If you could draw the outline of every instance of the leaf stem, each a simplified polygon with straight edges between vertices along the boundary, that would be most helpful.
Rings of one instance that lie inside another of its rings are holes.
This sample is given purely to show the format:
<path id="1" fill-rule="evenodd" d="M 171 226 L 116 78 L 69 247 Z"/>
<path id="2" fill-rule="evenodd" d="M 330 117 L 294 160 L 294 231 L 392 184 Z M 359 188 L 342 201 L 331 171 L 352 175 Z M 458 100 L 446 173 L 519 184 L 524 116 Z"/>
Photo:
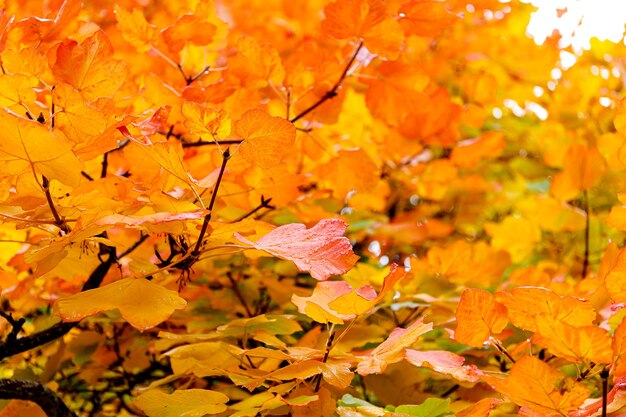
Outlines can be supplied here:
<path id="1" fill-rule="evenodd" d="M 333 98 L 338 95 L 337 91 L 346 77 L 356 58 L 358 54 L 363 46 L 363 42 L 362 39 L 351 57 L 338 80 L 331 89 L 326 92 L 323 96 L 310 106 L 289 120 L 292 123 L 294 123 L 314 110 L 328 100 Z"/>
<path id="2" fill-rule="evenodd" d="M 586 277 L 589 264 L 589 255 L 590 233 L 590 217 L 589 200 L 588 191 L 584 189 L 583 194 L 583 208 L 585 212 L 585 231 L 584 242 L 585 246 L 583 259 L 582 276 L 582 280 Z"/>
<path id="3" fill-rule="evenodd" d="M 50 183 L 48 179 L 44 176 L 42 176 L 42 186 L 49 206 L 53 216 L 55 220 L 55 224 L 66 234 L 70 232 L 71 230 L 65 220 L 58 214 L 51 196 L 49 187 Z"/>
<path id="4" fill-rule="evenodd" d="M 198 239 L 194 248 L 191 254 L 193 257 L 197 257 L 200 253 L 200 249 L 212 215 L 214 206 L 219 188 L 227 163 L 231 156 L 229 148 L 227 148 L 222 155 L 223 159 L 218 176 L 208 208 L 209 212 L 205 217 Z"/>
<path id="5" fill-rule="evenodd" d="M 267 208 L 271 210 L 275 209 L 276 207 L 270 204 L 272 198 L 265 199 L 265 198 L 262 194 L 261 197 L 261 203 L 256 207 L 244 215 L 240 217 L 235 220 L 231 221 L 231 223 L 236 223 L 247 218 L 248 217 L 254 214 L 263 208 Z"/>
<path id="6" fill-rule="evenodd" d="M 605 366 L 600 373 L 600 376 L 602 380 L 602 417 L 606 417 L 607 415 L 608 395 L 608 381 L 609 371 Z"/>
<path id="7" fill-rule="evenodd" d="M 334 322 L 329 329 L 329 334 L 326 342 L 325 351 L 322 361 L 322 363 L 326 363 L 333 345 L 334 335 L 335 337 L 334 328 Z M 322 374 L 319 374 L 314 391 L 316 393 L 319 391 L 323 377 Z"/>
<path id="8" fill-rule="evenodd" d="M 246 302 L 238 287 L 238 284 L 233 277 L 231 272 L 229 270 L 226 274 L 231 284 L 233 291 L 244 308 L 248 317 L 252 317 L 253 315 Z"/>
<path id="9" fill-rule="evenodd" d="M 183 148 L 197 147 L 215 145 L 223 145 L 238 144 L 242 143 L 245 139 L 229 139 L 231 140 L 211 141 L 205 141 L 201 140 L 196 142 L 183 142 L 182 144 Z"/>

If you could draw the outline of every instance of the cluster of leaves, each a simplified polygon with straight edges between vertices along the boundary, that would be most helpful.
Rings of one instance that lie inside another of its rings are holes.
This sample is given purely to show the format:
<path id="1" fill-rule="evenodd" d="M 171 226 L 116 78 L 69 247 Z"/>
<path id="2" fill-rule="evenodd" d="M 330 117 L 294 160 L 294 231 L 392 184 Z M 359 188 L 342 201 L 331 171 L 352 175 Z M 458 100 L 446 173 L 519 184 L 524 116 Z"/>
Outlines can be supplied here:
<path id="1" fill-rule="evenodd" d="M 485 417 L 490 415 L 587 416 L 619 410 L 626 404 L 626 253 L 620 249 L 626 229 L 626 146 L 626 110 L 622 101 L 625 46 L 598 42 L 586 53 L 559 48 L 557 36 L 540 47 L 525 35 L 529 6 L 495 0 L 352 0 L 104 1 L 52 0 L 43 2 L 0 0 L 0 245 L 1 335 L 0 416 L 316 416 L 438 416 Z"/>

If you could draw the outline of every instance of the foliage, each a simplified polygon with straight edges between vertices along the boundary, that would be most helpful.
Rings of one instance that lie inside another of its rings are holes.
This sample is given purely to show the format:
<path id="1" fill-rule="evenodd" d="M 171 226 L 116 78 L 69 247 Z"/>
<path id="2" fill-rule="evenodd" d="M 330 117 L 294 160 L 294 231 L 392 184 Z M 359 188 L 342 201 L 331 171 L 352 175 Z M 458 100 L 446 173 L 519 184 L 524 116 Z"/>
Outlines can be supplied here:
<path id="1" fill-rule="evenodd" d="M 485 417 L 489 415 L 587 416 L 620 410 L 625 404 L 626 368 L 626 250 L 622 248 L 626 227 L 626 110 L 622 101 L 625 45 L 596 42 L 587 53 L 560 47 L 556 35 L 539 47 L 524 32 L 531 8 L 518 2 L 413 0 L 163 1 L 0 1 L 0 245 L 1 335 L 0 416 L 237 416 L 440 416 Z"/>

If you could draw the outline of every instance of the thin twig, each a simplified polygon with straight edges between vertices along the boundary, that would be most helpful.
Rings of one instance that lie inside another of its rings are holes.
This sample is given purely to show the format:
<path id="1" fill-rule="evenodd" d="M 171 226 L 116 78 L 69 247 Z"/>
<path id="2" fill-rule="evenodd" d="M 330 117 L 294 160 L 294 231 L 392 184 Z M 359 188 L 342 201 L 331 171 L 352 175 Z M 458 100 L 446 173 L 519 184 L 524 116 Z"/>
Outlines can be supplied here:
<path id="1" fill-rule="evenodd" d="M 334 322 L 329 329 L 329 333 L 326 344 L 325 348 L 325 352 L 321 363 L 326 363 L 333 345 L 334 335 L 335 337 L 334 328 Z M 319 374 L 314 391 L 316 393 L 319 391 L 323 377 L 322 374 Z"/>
<path id="2" fill-rule="evenodd" d="M 230 158 L 230 151 L 228 147 L 222 155 L 223 159 L 215 186 L 213 192 L 212 197 L 210 203 L 208 207 L 209 213 L 205 216 L 203 224 L 197 241 L 194 249 L 191 254 L 193 257 L 197 257 L 200 253 L 200 249 L 212 215 L 214 206 L 219 188 L 227 163 Z"/>
<path id="3" fill-rule="evenodd" d="M 123 252 L 121 254 L 117 255 L 117 258 L 120 259 L 126 256 L 127 256 L 149 237 L 149 235 L 142 232 L 142 233 L 139 239 L 135 242 Z"/>
<path id="4" fill-rule="evenodd" d="M 582 274 L 582 280 L 586 277 L 589 264 L 589 256 L 590 234 L 590 219 L 589 200 L 588 191 L 584 189 L 583 194 L 583 208 L 585 212 L 585 232 L 584 241 L 585 245 L 583 261 Z"/>
<path id="5" fill-rule="evenodd" d="M 609 371 L 605 366 L 600 373 L 600 375 L 602 382 L 602 417 L 606 417 L 607 415 L 608 395 L 608 383 Z"/>
<path id="6" fill-rule="evenodd" d="M 346 77 L 359 52 L 363 46 L 363 41 L 361 40 L 355 51 L 351 57 L 338 80 L 330 90 L 329 90 L 320 98 L 313 104 L 292 118 L 290 122 L 294 123 L 314 110 L 322 104 L 328 100 L 333 98 L 338 95 L 337 91 Z"/>
<path id="7" fill-rule="evenodd" d="M 236 223 L 254 214 L 263 208 L 267 208 L 273 211 L 276 207 L 270 204 L 272 198 L 265 199 L 263 195 L 261 195 L 261 203 L 256 207 L 244 215 L 243 215 L 235 220 L 231 221 L 231 223 Z"/>
<path id="8" fill-rule="evenodd" d="M 55 224 L 66 234 L 70 232 L 71 230 L 66 222 L 58 213 L 54 205 L 50 191 L 49 186 L 50 184 L 48 179 L 44 176 L 42 176 L 42 186 L 49 206 L 53 216 L 55 220 Z"/>
<path id="9" fill-rule="evenodd" d="M 198 147 L 204 146 L 219 145 L 225 145 L 238 144 L 242 143 L 245 139 L 230 139 L 232 140 L 209 141 L 205 141 L 201 140 L 196 142 L 183 142 L 182 145 L 183 148 Z"/>
<path id="10" fill-rule="evenodd" d="M 11 343 L 16 340 L 17 336 L 22 329 L 26 321 L 23 317 L 17 320 L 13 318 L 12 314 L 4 311 L 0 311 L 0 316 L 4 318 L 12 327 L 11 331 L 7 337 L 6 340 L 7 343 Z"/>
<path id="11" fill-rule="evenodd" d="M 229 270 L 226 274 L 231 284 L 233 291 L 237 297 L 244 308 L 248 317 L 253 317 L 252 313 L 238 287 L 238 284 L 233 277 L 231 272 Z"/>

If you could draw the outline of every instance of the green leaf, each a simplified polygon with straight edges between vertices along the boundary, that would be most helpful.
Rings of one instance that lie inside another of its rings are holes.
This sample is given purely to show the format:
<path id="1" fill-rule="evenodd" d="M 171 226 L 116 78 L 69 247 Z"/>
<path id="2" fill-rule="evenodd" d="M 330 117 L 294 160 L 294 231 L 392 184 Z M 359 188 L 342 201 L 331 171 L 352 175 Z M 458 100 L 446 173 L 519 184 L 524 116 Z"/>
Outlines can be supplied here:
<path id="1" fill-rule="evenodd" d="M 429 398 L 420 405 L 403 405 L 396 407 L 395 412 L 420 417 L 436 417 L 453 414 L 451 411 L 448 411 L 450 399 L 445 400 L 438 398 Z"/>

